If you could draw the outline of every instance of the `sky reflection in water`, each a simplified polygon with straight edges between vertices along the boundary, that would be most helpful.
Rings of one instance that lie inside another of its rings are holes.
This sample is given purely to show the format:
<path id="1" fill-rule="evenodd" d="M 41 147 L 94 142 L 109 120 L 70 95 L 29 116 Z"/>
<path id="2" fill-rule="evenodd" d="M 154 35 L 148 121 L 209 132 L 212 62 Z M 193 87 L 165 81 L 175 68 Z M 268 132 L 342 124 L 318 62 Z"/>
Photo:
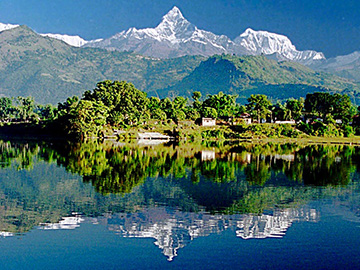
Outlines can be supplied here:
<path id="1" fill-rule="evenodd" d="M 359 184 L 358 163 L 360 155 L 359 148 L 349 146 L 327 145 L 300 146 L 293 144 L 282 145 L 268 144 L 254 146 L 247 144 L 218 146 L 214 145 L 148 146 L 138 147 L 134 145 L 115 146 L 110 143 L 57 144 L 39 143 L 30 144 L 1 142 L 0 173 L 0 226 L 4 253 L 0 258 L 4 267 L 9 268 L 24 267 L 24 263 L 16 256 L 31 257 L 35 268 L 47 267 L 54 268 L 55 260 L 48 257 L 55 252 L 61 266 L 74 264 L 74 257 L 81 258 L 85 248 L 98 260 L 91 259 L 77 267 L 95 268 L 102 265 L 106 268 L 113 268 L 119 264 L 131 268 L 182 267 L 193 268 L 232 267 L 255 268 L 277 268 L 295 265 L 299 255 L 313 254 L 296 266 L 303 268 L 344 267 L 360 262 L 355 248 L 360 241 L 359 232 Z M 354 257 L 338 260 L 343 245 Z M 78 233 L 82 240 L 76 244 L 70 238 Z M 25 243 L 31 250 L 24 254 L 20 245 Z M 270 252 L 273 260 L 264 259 L 264 252 Z M 212 251 L 207 258 L 203 253 L 211 247 Z M 129 256 L 135 256 L 136 263 L 129 261 Z M 290 258 L 285 262 L 280 260 L 284 255 Z M 52 251 L 45 255 L 50 243 Z M 140 250 L 143 261 L 137 260 Z M 327 254 L 328 261 L 320 259 Z M 56 240 L 61 234 L 63 242 Z M 154 253 L 154 247 L 162 252 Z M 311 230 L 320 231 L 315 235 Z"/>

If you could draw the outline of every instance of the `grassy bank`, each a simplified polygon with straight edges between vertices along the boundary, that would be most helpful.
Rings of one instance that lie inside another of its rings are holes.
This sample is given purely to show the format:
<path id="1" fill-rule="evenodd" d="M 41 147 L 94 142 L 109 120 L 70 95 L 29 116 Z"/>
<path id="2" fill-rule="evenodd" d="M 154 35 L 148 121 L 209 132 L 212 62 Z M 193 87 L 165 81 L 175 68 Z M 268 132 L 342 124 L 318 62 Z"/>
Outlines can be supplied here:
<path id="1" fill-rule="evenodd" d="M 360 136 L 345 137 L 339 136 L 323 137 L 325 136 L 310 136 L 299 130 L 294 125 L 284 124 L 263 124 L 241 125 L 220 125 L 209 127 L 198 126 L 193 121 L 182 121 L 176 124 L 173 122 L 158 122 L 126 128 L 115 134 L 113 128 L 109 127 L 104 127 L 104 135 L 108 137 L 113 137 L 121 141 L 136 139 L 138 134 L 144 132 L 157 132 L 174 137 L 179 141 L 185 141 L 194 142 L 203 141 L 244 140 L 254 142 L 294 143 L 309 144 L 360 144 Z M 13 124 L 0 126 L 0 137 L 5 138 L 40 139 L 60 139 L 67 140 L 71 138 L 66 135 L 64 131 L 50 123 L 31 124 L 27 123 Z"/>

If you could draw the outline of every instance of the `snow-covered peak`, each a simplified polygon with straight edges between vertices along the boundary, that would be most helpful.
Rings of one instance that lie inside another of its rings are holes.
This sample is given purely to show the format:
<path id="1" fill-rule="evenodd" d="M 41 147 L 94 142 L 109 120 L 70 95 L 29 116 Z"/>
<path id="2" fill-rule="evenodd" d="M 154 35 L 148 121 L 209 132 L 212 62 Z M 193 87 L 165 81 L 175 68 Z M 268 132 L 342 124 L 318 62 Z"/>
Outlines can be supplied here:
<path id="1" fill-rule="evenodd" d="M 291 43 L 290 39 L 285 36 L 264 31 L 255 31 L 249 28 L 237 38 L 236 37 L 235 42 L 243 46 L 251 52 L 256 53 L 270 54 L 277 53 L 282 53 L 286 51 L 292 50 L 296 50 L 296 47 Z"/>
<path id="2" fill-rule="evenodd" d="M 168 39 L 173 42 L 175 41 L 179 41 L 179 39 L 189 38 L 197 28 L 188 21 L 184 17 L 179 9 L 176 6 L 171 10 L 163 17 L 161 22 L 154 30 L 164 39 Z"/>
<path id="3" fill-rule="evenodd" d="M 178 7 L 174 6 L 167 14 L 163 16 L 163 20 L 174 21 L 180 20 L 184 20 L 185 19 L 183 15 Z"/>
<path id="4" fill-rule="evenodd" d="M 263 31 L 256 31 L 249 28 L 232 42 L 227 36 L 221 35 L 217 35 L 211 32 L 199 29 L 193 24 L 186 20 L 178 7 L 174 6 L 167 14 L 163 16 L 161 21 L 158 27 L 141 29 L 131 28 L 102 41 L 85 44 L 84 46 L 105 48 L 110 50 L 129 51 L 133 51 L 148 56 L 163 58 L 170 58 L 188 55 L 201 55 L 208 56 L 225 53 L 239 55 L 271 55 L 281 61 L 285 60 L 296 61 L 306 64 L 305 62 L 324 59 L 323 54 L 313 51 L 297 51 L 296 48 L 286 36 Z"/>
<path id="5" fill-rule="evenodd" d="M 314 51 L 298 51 L 292 43 L 289 38 L 283 35 L 272 33 L 265 31 L 256 31 L 250 28 L 249 28 L 233 41 L 238 45 L 244 47 L 250 54 L 254 54 L 256 55 L 260 54 L 271 55 L 275 54 L 281 56 L 284 60 L 288 60 L 302 62 L 304 63 L 311 60 L 318 60 L 325 59 L 325 56 L 321 53 Z"/>
<path id="6" fill-rule="evenodd" d="M 16 25 L 8 24 L 0 23 L 0 32 L 1 32 L 5 30 L 9 30 L 17 27 L 20 25 Z"/>
<path id="7" fill-rule="evenodd" d="M 58 39 L 63 41 L 69 45 L 76 47 L 80 47 L 88 43 L 90 43 L 89 42 L 78 36 L 63 35 L 59 34 L 54 34 L 48 33 L 46 34 L 41 34 L 42 36 L 46 36 L 52 38 Z"/>

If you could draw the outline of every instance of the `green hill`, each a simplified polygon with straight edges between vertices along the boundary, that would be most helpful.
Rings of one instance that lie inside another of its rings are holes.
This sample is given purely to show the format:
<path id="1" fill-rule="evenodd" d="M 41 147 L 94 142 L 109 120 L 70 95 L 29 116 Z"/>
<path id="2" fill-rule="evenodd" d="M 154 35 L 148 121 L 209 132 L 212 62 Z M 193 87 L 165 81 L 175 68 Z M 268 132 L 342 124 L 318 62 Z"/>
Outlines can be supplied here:
<path id="1" fill-rule="evenodd" d="M 93 89 L 97 82 L 104 80 L 126 80 L 134 83 L 136 87 L 156 95 L 156 90 L 173 84 L 189 74 L 204 58 L 200 57 L 188 56 L 174 59 L 164 60 L 153 59 L 128 52 L 110 52 L 105 50 L 89 48 L 74 48 L 59 40 L 41 36 L 24 25 L 7 31 L 0 32 L 0 96 L 33 96 L 38 103 L 55 103 L 60 102 L 73 95 L 81 95 L 86 90 Z"/>
<path id="2" fill-rule="evenodd" d="M 265 94 L 274 100 L 281 99 L 304 97 L 308 92 L 322 91 L 341 92 L 345 91 L 356 98 L 359 91 L 359 85 L 349 80 L 325 73 L 315 71 L 298 63 L 290 62 L 279 62 L 267 59 L 265 56 L 246 56 L 240 57 L 228 55 L 214 56 L 204 61 L 189 75 L 176 84 L 159 91 L 160 94 L 165 95 L 169 92 L 173 92 L 176 94 L 189 96 L 192 91 L 199 91 L 204 94 L 214 94 L 223 91 L 224 93 L 237 94 L 244 99 L 253 94 Z"/>

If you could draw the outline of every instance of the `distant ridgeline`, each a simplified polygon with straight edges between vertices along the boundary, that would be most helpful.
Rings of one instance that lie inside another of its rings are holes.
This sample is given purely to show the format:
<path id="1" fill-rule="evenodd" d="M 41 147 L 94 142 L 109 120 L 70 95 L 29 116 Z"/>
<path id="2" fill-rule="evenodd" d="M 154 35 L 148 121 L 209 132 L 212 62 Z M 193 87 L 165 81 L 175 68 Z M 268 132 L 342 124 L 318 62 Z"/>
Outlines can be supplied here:
<path id="1" fill-rule="evenodd" d="M 14 97 L 19 96 L 31 96 L 38 102 L 43 104 L 63 102 L 67 97 L 75 95 L 81 96 L 84 91 L 92 88 L 97 82 L 107 80 L 120 80 L 131 81 L 137 88 L 147 92 L 149 96 L 170 97 L 181 96 L 190 97 L 193 91 L 200 91 L 204 96 L 208 94 L 215 94 L 221 91 L 226 94 L 235 94 L 239 96 L 238 102 L 244 104 L 251 94 L 265 94 L 273 101 L 304 97 L 307 93 L 320 92 L 340 93 L 349 95 L 353 103 L 359 104 L 359 85 L 349 80 L 325 73 L 315 71 L 298 63 L 290 62 L 280 62 L 268 59 L 264 56 L 245 56 L 241 57 L 228 55 L 214 56 L 207 58 L 200 56 L 188 56 L 171 59 L 156 59 L 129 52 L 108 51 L 96 48 L 76 48 L 68 45 L 62 41 L 39 35 L 26 26 L 22 26 L 0 32 L 0 74 L 0 96 Z"/>

